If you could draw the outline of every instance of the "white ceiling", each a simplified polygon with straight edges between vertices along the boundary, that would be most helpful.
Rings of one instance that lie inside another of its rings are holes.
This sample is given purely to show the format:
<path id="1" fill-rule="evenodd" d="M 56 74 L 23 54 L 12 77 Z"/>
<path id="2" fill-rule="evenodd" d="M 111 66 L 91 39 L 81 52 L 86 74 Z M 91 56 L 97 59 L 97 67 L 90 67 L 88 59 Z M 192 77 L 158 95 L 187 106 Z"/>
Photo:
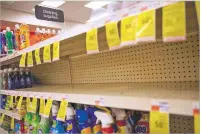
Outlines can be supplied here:
<path id="1" fill-rule="evenodd" d="M 92 10 L 88 8 L 84 7 L 85 4 L 89 2 L 90 1 L 65 1 L 67 2 L 59 7 L 58 8 L 64 11 L 64 14 L 65 20 L 74 21 L 84 23 L 90 18 L 90 15 Z M 15 2 L 9 1 L 1 1 L 1 6 L 4 7 L 15 10 L 26 12 L 34 14 L 33 10 L 32 10 L 35 6 L 36 5 L 40 4 L 43 1 L 13 1 Z"/>

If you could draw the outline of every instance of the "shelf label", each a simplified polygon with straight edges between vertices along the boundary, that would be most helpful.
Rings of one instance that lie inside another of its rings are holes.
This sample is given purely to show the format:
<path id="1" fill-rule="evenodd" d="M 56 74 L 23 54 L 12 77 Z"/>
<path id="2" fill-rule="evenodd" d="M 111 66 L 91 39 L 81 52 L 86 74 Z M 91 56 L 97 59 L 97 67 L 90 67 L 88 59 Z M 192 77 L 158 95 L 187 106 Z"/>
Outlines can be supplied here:
<path id="1" fill-rule="evenodd" d="M 30 103 L 30 97 L 28 97 L 27 96 L 26 101 L 27 112 L 31 112 L 32 111 L 31 108 L 31 103 L 30 105 L 31 101 Z"/>
<path id="2" fill-rule="evenodd" d="M 31 104 L 32 104 L 32 111 L 31 109 L 32 113 L 36 113 L 37 107 L 37 99 L 38 98 L 34 97 Z"/>
<path id="3" fill-rule="evenodd" d="M 117 22 L 110 22 L 105 25 L 106 31 L 107 42 L 110 49 L 111 50 L 120 48 L 120 43 L 121 43 L 120 41 L 118 29 Z"/>
<path id="4" fill-rule="evenodd" d="M 50 63 L 51 61 L 50 47 L 50 45 L 48 45 L 44 47 L 43 54 L 43 59 L 44 63 Z"/>
<path id="5" fill-rule="evenodd" d="M 0 120 L 0 126 L 2 124 L 4 120 L 5 114 L 2 114 Z"/>
<path id="6" fill-rule="evenodd" d="M 55 61 L 59 60 L 60 52 L 60 42 L 56 42 L 54 43 L 53 44 L 53 61 Z"/>
<path id="7" fill-rule="evenodd" d="M 60 102 L 60 106 L 57 116 L 57 120 L 64 121 L 65 121 L 66 114 L 67 110 L 68 102 L 66 99 L 62 99 L 61 104 Z"/>
<path id="8" fill-rule="evenodd" d="M 44 114 L 45 105 L 45 101 L 41 96 L 40 101 L 40 105 L 39 114 L 42 115 Z"/>
<path id="9" fill-rule="evenodd" d="M 193 105 L 193 109 L 194 121 L 194 133 L 196 134 L 200 134 L 200 114 L 199 101 L 198 103 L 194 103 Z"/>
<path id="10" fill-rule="evenodd" d="M 136 44 L 136 32 L 137 20 L 137 16 L 130 16 L 123 18 L 121 21 L 121 46 L 128 46 Z"/>
<path id="11" fill-rule="evenodd" d="M 99 29 L 95 28 L 90 30 L 86 33 L 86 46 L 87 54 L 89 54 L 98 53 L 99 51 L 98 42 L 98 38 L 97 34 L 98 30 Z"/>
<path id="12" fill-rule="evenodd" d="M 200 25 L 200 1 L 195 1 L 196 11 L 198 22 L 199 27 Z"/>
<path id="13" fill-rule="evenodd" d="M 40 53 L 40 48 L 39 48 L 35 50 L 35 57 L 36 63 L 37 65 L 41 64 Z"/>
<path id="14" fill-rule="evenodd" d="M 46 103 L 43 116 L 45 117 L 49 117 L 50 113 L 50 112 L 52 105 L 53 100 L 50 98 L 48 100 L 47 98 L 47 103 Z"/>
<path id="15" fill-rule="evenodd" d="M 95 105 L 98 106 L 104 106 L 104 97 L 98 97 L 95 101 Z"/>
<path id="16" fill-rule="evenodd" d="M 147 11 L 142 13 L 138 15 L 137 30 L 136 36 L 137 38 L 137 42 L 150 41 L 154 41 L 156 40 L 155 35 L 155 10 L 149 10 L 151 11 Z"/>
<path id="17" fill-rule="evenodd" d="M 178 2 L 174 4 L 169 5 L 162 8 L 162 27 L 163 31 L 162 29 L 163 41 L 165 42 L 182 41 L 186 39 L 186 22 L 185 7 L 185 3 L 184 1 L 182 2 Z"/>
<path id="18" fill-rule="evenodd" d="M 14 118 L 12 116 L 11 120 L 11 124 L 10 125 L 12 126 L 10 126 L 13 131 L 14 129 L 14 125 L 15 127 L 14 122 Z"/>
<path id="19" fill-rule="evenodd" d="M 23 96 L 20 96 L 20 98 L 18 102 L 17 107 L 18 110 L 21 109 L 22 99 L 23 101 Z"/>
<path id="20" fill-rule="evenodd" d="M 13 96 L 10 96 L 10 100 L 9 107 L 12 108 L 13 108 Z"/>
<path id="21" fill-rule="evenodd" d="M 26 55 L 26 53 L 25 53 L 23 54 L 22 55 L 20 61 L 19 67 L 25 67 Z"/>
<path id="22" fill-rule="evenodd" d="M 150 134 L 155 134 L 159 133 L 158 134 L 162 133 L 165 134 L 169 134 L 169 106 L 167 102 L 154 102 L 152 105 L 150 113 Z"/>
<path id="23" fill-rule="evenodd" d="M 32 52 L 33 51 L 29 52 L 28 53 L 27 66 L 29 67 L 33 67 L 33 59 Z"/>

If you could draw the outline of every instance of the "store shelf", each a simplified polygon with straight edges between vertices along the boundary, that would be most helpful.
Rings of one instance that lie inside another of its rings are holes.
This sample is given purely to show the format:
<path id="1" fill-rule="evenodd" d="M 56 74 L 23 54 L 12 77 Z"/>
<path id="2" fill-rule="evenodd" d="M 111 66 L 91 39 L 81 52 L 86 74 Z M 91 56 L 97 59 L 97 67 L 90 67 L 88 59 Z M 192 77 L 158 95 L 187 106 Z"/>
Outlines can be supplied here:
<path id="1" fill-rule="evenodd" d="M 1 91 L 1 94 L 14 95 L 28 97 L 35 97 L 40 98 L 42 97 L 47 98 L 51 97 L 54 100 L 60 100 L 65 97 L 67 98 L 69 102 L 74 103 L 78 103 L 91 105 L 95 105 L 100 101 L 99 105 L 118 108 L 131 109 L 136 110 L 149 111 L 151 106 L 152 101 L 158 101 L 167 102 L 170 107 L 169 112 L 173 114 L 188 115 L 192 115 L 192 107 L 193 103 L 199 101 L 199 82 L 176 82 L 174 83 L 141 83 L 129 84 L 131 83 L 123 84 L 87 84 L 65 85 L 54 85 L 40 86 L 28 89 L 18 90 L 20 91 L 15 91 L 5 90 Z"/>
<path id="2" fill-rule="evenodd" d="M 0 134 L 8 134 L 8 132 L 2 128 L 0 128 Z"/>
<path id="3" fill-rule="evenodd" d="M 18 120 L 21 120 L 22 118 L 23 117 L 19 114 L 15 112 L 9 111 L 8 110 L 0 109 L 0 113 L 2 113 L 6 115 L 14 118 Z"/>

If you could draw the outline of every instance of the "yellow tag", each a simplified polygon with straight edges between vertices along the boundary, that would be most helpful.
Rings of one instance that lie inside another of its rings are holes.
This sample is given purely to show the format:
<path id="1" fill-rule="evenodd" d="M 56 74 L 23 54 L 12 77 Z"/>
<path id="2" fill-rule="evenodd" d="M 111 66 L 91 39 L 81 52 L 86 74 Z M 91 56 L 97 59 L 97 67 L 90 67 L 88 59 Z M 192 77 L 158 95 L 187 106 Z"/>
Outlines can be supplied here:
<path id="1" fill-rule="evenodd" d="M 14 127 L 14 118 L 11 118 L 11 128 L 13 131 Z"/>
<path id="2" fill-rule="evenodd" d="M 53 61 L 55 61 L 59 60 L 60 52 L 60 42 L 55 42 L 53 45 Z"/>
<path id="3" fill-rule="evenodd" d="M 115 49 L 120 47 L 120 40 L 118 31 L 117 22 L 111 22 L 109 23 L 108 23 L 105 25 L 106 31 L 107 42 L 110 49 Z"/>
<path id="4" fill-rule="evenodd" d="M 46 101 L 42 98 L 40 98 L 40 105 L 39 114 L 42 115 L 44 114 L 45 102 Z"/>
<path id="5" fill-rule="evenodd" d="M 48 45 L 44 47 L 43 54 L 43 59 L 44 63 L 48 63 L 51 62 L 50 48 L 50 45 Z"/>
<path id="6" fill-rule="evenodd" d="M 154 111 L 156 110 L 150 112 L 150 134 L 169 134 L 169 114 L 166 112 L 162 113 L 164 112 Z"/>
<path id="7" fill-rule="evenodd" d="M 13 108 L 13 96 L 10 96 L 10 101 L 9 105 L 10 103 L 9 107 L 12 108 Z"/>
<path id="8" fill-rule="evenodd" d="M 4 120 L 5 115 L 3 114 L 2 113 L 0 120 L 0 124 L 2 124 Z"/>
<path id="9" fill-rule="evenodd" d="M 32 52 L 28 52 L 28 56 L 27 63 L 28 67 L 32 67 L 33 65 L 33 59 Z"/>
<path id="10" fill-rule="evenodd" d="M 200 25 L 200 1 L 195 1 L 196 10 L 198 22 L 199 27 Z"/>
<path id="11" fill-rule="evenodd" d="M 17 109 L 21 109 L 22 99 L 23 101 L 23 96 L 20 96 L 20 98 L 17 105 Z"/>
<path id="12" fill-rule="evenodd" d="M 138 18 L 137 27 L 137 31 L 136 35 L 137 37 L 137 41 L 141 42 L 142 41 L 155 41 L 155 10 L 152 10 L 144 12 L 140 14 L 139 14 Z"/>
<path id="13" fill-rule="evenodd" d="M 103 110 L 108 113 L 111 114 L 111 112 L 108 108 L 101 106 L 96 105 L 97 108 Z"/>
<path id="14" fill-rule="evenodd" d="M 46 103 L 43 116 L 45 117 L 49 117 L 50 112 L 52 105 L 53 100 L 51 99 L 47 99 L 47 103 Z"/>
<path id="15" fill-rule="evenodd" d="M 97 33 L 98 32 L 97 28 L 95 28 L 91 30 L 86 33 L 86 49 L 88 54 L 95 53 L 99 52 L 98 44 L 98 40 Z"/>
<path id="16" fill-rule="evenodd" d="M 32 101 L 32 112 L 35 113 L 36 113 L 37 107 L 37 98 L 35 96 Z"/>
<path id="17" fill-rule="evenodd" d="M 31 112 L 32 111 L 31 107 L 32 108 L 30 104 L 31 102 L 30 103 L 30 98 L 28 97 L 27 96 L 26 101 L 27 112 Z"/>
<path id="18" fill-rule="evenodd" d="M 40 53 L 40 49 L 36 49 L 35 52 L 35 57 L 36 63 L 37 65 L 41 64 Z"/>
<path id="19" fill-rule="evenodd" d="M 162 22 L 163 22 L 162 26 L 163 36 L 163 41 L 167 42 L 168 41 L 181 41 L 187 39 L 185 38 L 186 34 L 186 23 L 185 6 L 185 2 L 177 2 L 177 3 L 169 5 L 165 7 L 163 7 Z"/>
<path id="20" fill-rule="evenodd" d="M 130 17 L 126 17 L 121 20 L 121 46 L 123 46 L 134 45 L 136 42 L 136 32 L 137 20 L 137 16 L 128 16 Z"/>
<path id="21" fill-rule="evenodd" d="M 196 134 L 200 134 L 200 114 L 196 114 L 195 116 L 194 114 L 194 133 Z"/>
<path id="22" fill-rule="evenodd" d="M 64 99 L 63 99 L 60 104 L 60 106 L 57 116 L 57 120 L 64 121 L 65 121 L 66 112 L 68 104 L 68 101 Z"/>
<path id="23" fill-rule="evenodd" d="M 20 61 L 19 67 L 25 67 L 26 55 L 26 53 L 25 53 L 23 54 L 22 55 Z"/>

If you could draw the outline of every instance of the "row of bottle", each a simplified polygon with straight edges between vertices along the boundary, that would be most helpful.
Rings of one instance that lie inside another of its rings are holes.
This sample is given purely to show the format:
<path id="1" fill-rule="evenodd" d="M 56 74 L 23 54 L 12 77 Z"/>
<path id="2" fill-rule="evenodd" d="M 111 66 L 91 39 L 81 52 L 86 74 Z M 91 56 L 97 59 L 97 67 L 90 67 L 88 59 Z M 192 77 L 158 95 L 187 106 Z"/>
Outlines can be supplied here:
<path id="1" fill-rule="evenodd" d="M 17 69 L 19 68 L 15 68 L 13 71 L 13 68 L 9 68 L 9 69 L 0 70 L 0 89 L 7 90 L 7 89 L 10 90 L 25 88 L 31 88 L 32 86 L 32 75 L 27 67 L 26 71 L 25 69 L 24 71 L 23 68 Z"/>

